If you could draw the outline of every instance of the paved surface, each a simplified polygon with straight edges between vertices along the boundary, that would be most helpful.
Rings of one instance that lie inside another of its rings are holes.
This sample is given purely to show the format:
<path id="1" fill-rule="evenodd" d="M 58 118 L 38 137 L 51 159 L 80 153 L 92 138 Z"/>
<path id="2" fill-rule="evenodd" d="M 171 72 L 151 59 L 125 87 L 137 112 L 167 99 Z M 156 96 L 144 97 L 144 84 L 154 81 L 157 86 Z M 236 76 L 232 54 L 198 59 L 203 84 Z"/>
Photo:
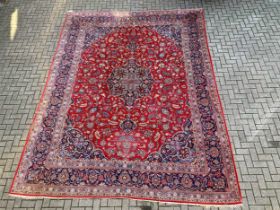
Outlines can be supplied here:
<path id="1" fill-rule="evenodd" d="M 52 210 L 59 209 L 134 210 L 175 210 L 202 209 L 202 207 L 190 206 L 172 205 L 116 199 L 92 200 L 86 200 L 70 199 L 66 200 L 40 199 L 25 200 L 8 196 L 7 192 L 21 153 L 32 117 L 46 78 L 46 74 L 58 39 L 59 29 L 65 12 L 69 10 L 147 10 L 203 7 L 206 11 L 207 26 L 212 56 L 214 61 L 219 88 L 225 111 L 230 133 L 235 150 L 235 157 L 239 174 L 244 202 L 242 209 L 280 209 L 280 80 L 280 0 L 274 0 L 210 0 L 206 1 L 192 0 L 81 0 L 51 0 L 47 1 L 31 0 L 19 1 L 11 0 L 0 8 L 0 172 L 0 209 L 39 209 Z"/>

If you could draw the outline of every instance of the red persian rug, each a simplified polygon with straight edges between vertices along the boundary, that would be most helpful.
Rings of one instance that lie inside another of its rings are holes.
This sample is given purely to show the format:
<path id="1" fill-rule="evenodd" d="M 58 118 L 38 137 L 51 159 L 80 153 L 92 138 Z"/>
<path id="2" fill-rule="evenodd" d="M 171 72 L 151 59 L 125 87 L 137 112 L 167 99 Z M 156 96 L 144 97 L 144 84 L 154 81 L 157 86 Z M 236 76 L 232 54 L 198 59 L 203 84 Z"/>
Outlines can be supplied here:
<path id="1" fill-rule="evenodd" d="M 60 40 L 49 73 L 48 80 L 30 130 L 23 153 L 10 190 L 10 194 L 19 196 L 64 198 L 68 197 L 89 198 L 128 198 L 144 200 L 211 205 L 235 205 L 241 203 L 241 196 L 229 138 L 218 93 L 212 64 L 207 44 L 207 37 L 203 10 L 199 9 L 185 10 L 138 12 L 71 12 L 67 14 L 61 33 Z"/>

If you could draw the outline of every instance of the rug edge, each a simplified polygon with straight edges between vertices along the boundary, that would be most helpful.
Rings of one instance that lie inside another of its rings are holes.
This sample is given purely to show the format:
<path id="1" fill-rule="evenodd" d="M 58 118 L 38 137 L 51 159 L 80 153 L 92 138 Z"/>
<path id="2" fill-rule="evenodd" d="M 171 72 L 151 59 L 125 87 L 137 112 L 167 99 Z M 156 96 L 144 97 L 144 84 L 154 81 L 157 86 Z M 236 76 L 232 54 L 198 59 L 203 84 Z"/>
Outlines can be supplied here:
<path id="1" fill-rule="evenodd" d="M 171 13 L 177 13 L 181 11 L 182 13 L 189 12 L 200 12 L 204 11 L 204 8 L 200 7 L 196 8 L 192 8 L 180 9 L 170 9 L 162 10 L 158 9 L 152 10 L 111 10 L 81 10 L 77 11 L 73 10 L 69 10 L 65 13 L 67 14 L 78 15 L 82 14 L 91 13 L 88 15 L 94 15 L 98 16 L 105 15 L 114 15 L 114 13 L 125 14 L 151 14 L 160 12 Z"/>
<path id="2" fill-rule="evenodd" d="M 20 157 L 20 159 L 17 165 L 8 193 L 12 195 L 14 184 L 16 181 L 16 177 L 18 173 L 20 167 L 22 163 L 24 155 L 26 151 L 28 143 L 29 143 L 34 125 L 35 120 L 36 121 L 38 113 L 43 103 L 43 101 L 48 84 L 51 77 L 51 73 L 53 72 L 54 68 L 54 62 L 60 46 L 64 29 L 66 25 L 67 20 L 69 15 L 67 12 L 63 17 L 63 22 L 59 30 L 59 37 L 57 42 L 56 43 L 56 47 L 53 55 L 52 56 L 50 66 L 47 72 L 47 78 L 43 88 L 43 90 L 40 95 L 41 95 L 38 103 L 36 106 L 28 132 L 27 136 L 25 139 L 24 147 L 23 148 Z"/>
<path id="3" fill-rule="evenodd" d="M 217 97 L 218 97 L 218 101 L 220 106 L 221 114 L 224 126 L 226 133 L 229 146 L 232 160 L 234 168 L 235 176 L 238 188 L 238 192 L 240 197 L 240 202 L 242 203 L 243 198 L 242 196 L 240 184 L 238 176 L 236 164 L 234 155 L 233 151 L 233 147 L 229 133 L 229 128 L 228 130 L 227 122 L 225 117 L 224 108 L 220 96 L 217 82 L 216 77 L 214 65 L 211 54 L 209 44 L 207 33 L 206 21 L 205 16 L 205 10 L 202 10 L 202 14 L 203 30 L 207 48 L 209 60 L 210 60 L 211 68 L 211 72 L 214 79 L 215 88 Z"/>
<path id="4" fill-rule="evenodd" d="M 69 196 L 63 195 L 59 196 L 55 196 L 39 194 L 28 194 L 11 192 L 10 191 L 9 196 L 14 197 L 26 199 L 37 199 L 41 198 L 56 199 L 129 199 L 141 201 L 156 202 L 160 202 L 172 204 L 189 205 L 205 206 L 210 207 L 226 207 L 226 206 L 230 207 L 234 207 L 243 206 L 242 201 L 232 202 L 216 203 L 218 202 L 194 202 L 190 201 L 170 200 L 153 199 L 145 198 L 139 198 L 131 196 L 96 196 L 92 195 L 86 196 L 73 196 L 75 195 Z"/>

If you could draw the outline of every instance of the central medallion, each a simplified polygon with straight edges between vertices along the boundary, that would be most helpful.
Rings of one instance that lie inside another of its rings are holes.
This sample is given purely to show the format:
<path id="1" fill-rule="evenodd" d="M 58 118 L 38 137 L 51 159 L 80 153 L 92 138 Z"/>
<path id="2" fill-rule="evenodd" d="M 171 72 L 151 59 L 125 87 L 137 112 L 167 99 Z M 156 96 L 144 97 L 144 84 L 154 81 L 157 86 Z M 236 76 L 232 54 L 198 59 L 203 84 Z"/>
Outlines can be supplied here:
<path id="1" fill-rule="evenodd" d="M 149 70 L 142 67 L 138 65 L 134 59 L 130 59 L 127 64 L 123 67 L 119 68 L 113 70 L 107 81 L 110 91 L 112 95 L 121 97 L 124 100 L 125 106 L 132 107 L 137 99 L 149 95 L 153 84 L 153 79 Z"/>

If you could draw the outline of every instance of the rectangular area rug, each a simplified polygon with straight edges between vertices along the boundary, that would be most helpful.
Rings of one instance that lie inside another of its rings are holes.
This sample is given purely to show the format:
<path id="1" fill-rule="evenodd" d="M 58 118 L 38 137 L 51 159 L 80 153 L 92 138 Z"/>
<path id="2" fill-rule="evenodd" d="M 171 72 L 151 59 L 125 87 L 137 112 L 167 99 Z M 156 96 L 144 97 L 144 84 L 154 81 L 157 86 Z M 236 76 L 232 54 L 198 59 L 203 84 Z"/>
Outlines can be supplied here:
<path id="1" fill-rule="evenodd" d="M 134 12 L 70 12 L 66 15 L 45 88 L 36 112 L 10 191 L 11 195 L 27 197 L 78 198 L 127 198 L 143 200 L 209 205 L 236 205 L 241 203 L 241 195 L 229 137 L 218 92 L 208 46 L 203 9 L 186 10 Z"/>

